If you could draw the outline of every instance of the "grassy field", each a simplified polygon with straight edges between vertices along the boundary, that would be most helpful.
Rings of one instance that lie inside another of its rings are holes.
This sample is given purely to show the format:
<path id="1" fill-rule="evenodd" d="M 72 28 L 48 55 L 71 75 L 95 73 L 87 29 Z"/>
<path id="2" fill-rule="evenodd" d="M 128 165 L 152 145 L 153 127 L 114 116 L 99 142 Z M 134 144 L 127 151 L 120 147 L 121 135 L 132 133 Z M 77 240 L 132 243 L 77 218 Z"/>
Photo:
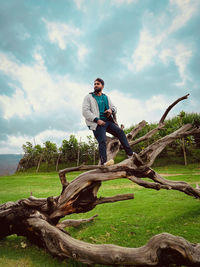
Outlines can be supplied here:
<path id="1" fill-rule="evenodd" d="M 109 204 L 100 205 L 86 214 L 77 214 L 69 216 L 69 218 L 87 218 L 95 214 L 99 214 L 95 221 L 76 228 L 69 228 L 68 230 L 73 237 L 92 243 L 98 244 L 103 243 L 111 243 L 122 246 L 137 247 L 144 245 L 153 235 L 165 232 L 181 236 L 194 243 L 200 242 L 200 205 L 199 201 L 180 192 L 163 190 L 158 191 L 142 188 L 125 179 L 104 182 L 99 192 L 98 196 L 112 196 L 117 194 L 130 193 L 134 193 L 135 199 Z M 22 198 L 26 198 L 30 196 L 30 191 L 36 197 L 56 196 L 60 193 L 61 187 L 58 174 L 54 172 L 48 173 L 26 173 L 0 177 L 0 203 L 11 201 L 15 201 Z M 62 261 L 48 254 L 44 249 L 40 249 L 33 245 L 27 242 L 25 238 L 13 235 L 0 241 L 0 266 L 36 267 L 77 266 L 86 266 L 69 260 Z M 168 179 L 185 181 L 194 186 L 198 183 L 200 184 L 200 165 L 161 167 L 155 169 Z M 70 181 L 80 173 L 76 173 L 68 174 L 67 178 Z"/>

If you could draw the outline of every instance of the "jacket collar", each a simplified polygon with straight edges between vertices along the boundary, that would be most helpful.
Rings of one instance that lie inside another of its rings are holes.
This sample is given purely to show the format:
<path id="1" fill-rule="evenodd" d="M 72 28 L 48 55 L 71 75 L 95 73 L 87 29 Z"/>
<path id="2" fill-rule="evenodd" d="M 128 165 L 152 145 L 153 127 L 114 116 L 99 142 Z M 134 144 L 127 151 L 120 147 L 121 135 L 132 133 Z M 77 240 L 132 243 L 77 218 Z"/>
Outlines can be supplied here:
<path id="1" fill-rule="evenodd" d="M 91 93 L 92 97 L 94 92 L 91 92 L 89 93 L 90 95 Z M 102 95 L 105 95 L 103 92 Z"/>

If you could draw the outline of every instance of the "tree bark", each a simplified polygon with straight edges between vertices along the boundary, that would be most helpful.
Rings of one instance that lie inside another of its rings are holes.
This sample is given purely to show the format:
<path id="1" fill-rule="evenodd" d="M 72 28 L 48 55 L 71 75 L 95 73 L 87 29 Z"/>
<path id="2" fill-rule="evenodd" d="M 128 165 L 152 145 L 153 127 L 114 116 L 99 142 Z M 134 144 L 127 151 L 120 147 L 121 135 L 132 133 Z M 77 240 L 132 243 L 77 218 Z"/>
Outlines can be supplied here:
<path id="1" fill-rule="evenodd" d="M 185 145 L 185 140 L 183 137 L 181 141 L 182 141 L 182 147 L 184 158 L 184 163 L 186 167 L 187 164 L 187 159 Z"/>
<path id="2" fill-rule="evenodd" d="M 36 171 L 37 173 L 39 171 L 40 165 L 42 160 L 43 154 L 41 154 L 39 159 Z"/>

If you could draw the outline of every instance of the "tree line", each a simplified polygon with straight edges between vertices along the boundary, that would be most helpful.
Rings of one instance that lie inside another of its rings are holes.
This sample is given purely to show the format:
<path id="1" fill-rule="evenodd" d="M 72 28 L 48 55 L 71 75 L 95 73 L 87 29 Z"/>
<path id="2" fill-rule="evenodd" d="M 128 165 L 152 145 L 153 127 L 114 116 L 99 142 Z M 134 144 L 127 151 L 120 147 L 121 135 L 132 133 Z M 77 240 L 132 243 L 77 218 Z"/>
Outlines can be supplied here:
<path id="1" fill-rule="evenodd" d="M 54 143 L 50 141 L 43 142 L 43 146 L 38 144 L 34 145 L 28 141 L 22 147 L 24 152 L 24 156 L 20 161 L 18 167 L 18 171 L 25 170 L 31 168 L 35 168 L 37 173 L 40 169 L 42 164 L 46 164 L 46 170 L 48 170 L 50 166 L 54 166 L 54 170 L 58 171 L 62 165 L 64 166 L 73 166 L 83 164 L 97 164 L 98 160 L 98 149 L 97 142 L 93 136 L 87 136 L 87 142 L 78 141 L 75 135 L 70 135 L 69 139 L 64 139 L 60 147 L 59 147 Z M 196 162 L 200 160 L 200 133 L 195 135 L 178 139 L 164 149 L 160 155 L 159 159 L 163 157 L 163 163 L 173 158 L 173 162 L 178 163 L 183 161 L 186 166 L 189 158 Z M 133 149 L 136 153 L 140 151 L 157 140 L 173 132 L 185 124 L 192 123 L 195 127 L 200 125 L 200 113 L 185 113 L 183 110 L 179 115 L 165 121 L 165 127 L 156 133 L 152 138 L 147 141 L 140 142 L 139 144 L 134 145 Z M 148 132 L 156 127 L 156 123 L 147 124 L 137 135 L 136 139 L 144 135 Z M 134 125 L 129 128 L 124 130 L 127 135 L 136 125 Z M 181 159 L 180 162 L 174 162 L 179 160 L 177 159 Z"/>
<path id="2" fill-rule="evenodd" d="M 60 147 L 57 147 L 56 143 L 49 141 L 44 142 L 42 146 L 38 144 L 34 145 L 29 141 L 22 145 L 22 148 L 24 152 L 24 156 L 20 161 L 17 170 L 20 171 L 35 167 L 37 172 L 39 171 L 42 163 L 46 163 L 46 169 L 48 170 L 50 166 L 55 166 L 55 170 L 58 171 L 59 165 L 64 164 L 67 166 L 85 164 L 95 164 L 98 158 L 98 154 L 97 141 L 91 136 L 87 136 L 87 142 L 78 141 L 75 135 L 70 135 L 69 139 L 64 139 Z"/>

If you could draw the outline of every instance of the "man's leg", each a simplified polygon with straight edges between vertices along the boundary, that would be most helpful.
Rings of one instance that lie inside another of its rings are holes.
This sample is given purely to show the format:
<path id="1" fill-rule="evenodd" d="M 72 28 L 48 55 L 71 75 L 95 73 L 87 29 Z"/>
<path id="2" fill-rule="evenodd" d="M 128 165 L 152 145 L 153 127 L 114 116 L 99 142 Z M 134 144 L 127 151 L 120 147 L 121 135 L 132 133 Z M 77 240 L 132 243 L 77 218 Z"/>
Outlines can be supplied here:
<path id="1" fill-rule="evenodd" d="M 129 144 L 125 134 L 123 130 L 116 125 L 115 123 L 111 122 L 109 122 L 109 126 L 108 126 L 106 131 L 112 134 L 113 135 L 118 138 L 124 149 L 127 155 L 129 156 L 133 155 L 133 152 Z"/>
<path id="2" fill-rule="evenodd" d="M 99 126 L 99 124 L 96 129 L 96 130 L 93 131 L 94 135 L 98 142 L 99 146 L 99 152 L 100 160 L 102 165 L 107 161 L 106 144 L 106 131 L 107 125 L 103 126 Z"/>

